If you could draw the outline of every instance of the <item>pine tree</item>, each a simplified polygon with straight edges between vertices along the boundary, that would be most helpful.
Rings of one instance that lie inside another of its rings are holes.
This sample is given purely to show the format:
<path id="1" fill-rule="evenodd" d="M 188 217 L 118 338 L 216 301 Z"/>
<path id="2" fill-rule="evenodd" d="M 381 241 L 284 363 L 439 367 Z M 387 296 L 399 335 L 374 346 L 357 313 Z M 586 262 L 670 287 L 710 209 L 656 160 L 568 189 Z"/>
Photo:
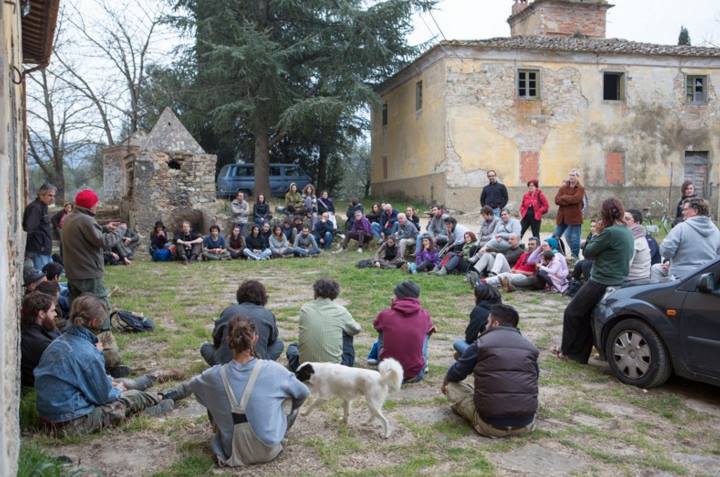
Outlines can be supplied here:
<path id="1" fill-rule="evenodd" d="M 344 138 L 359 134 L 363 126 L 356 116 L 359 107 L 379 101 L 372 87 L 388 78 L 418 54 L 418 48 L 407 44 L 406 38 L 412 27 L 412 13 L 432 8 L 436 0 L 386 0 L 368 5 L 364 0 L 180 0 L 179 4 L 188 14 L 174 18 L 176 24 L 194 29 L 196 40 L 193 51 L 197 67 L 194 90 L 203 92 L 196 96 L 195 108 L 208 113 L 215 135 L 235 134 L 240 123 L 254 138 L 255 180 L 257 192 L 269 193 L 269 152 L 291 134 L 314 141 L 318 150 L 317 176 L 321 187 L 326 178 L 330 158 L 347 144 Z"/>
<path id="2" fill-rule="evenodd" d="M 689 46 L 691 45 L 691 41 L 689 33 L 687 29 L 683 26 L 681 26 L 681 28 L 678 40 L 678 45 L 684 45 Z"/>

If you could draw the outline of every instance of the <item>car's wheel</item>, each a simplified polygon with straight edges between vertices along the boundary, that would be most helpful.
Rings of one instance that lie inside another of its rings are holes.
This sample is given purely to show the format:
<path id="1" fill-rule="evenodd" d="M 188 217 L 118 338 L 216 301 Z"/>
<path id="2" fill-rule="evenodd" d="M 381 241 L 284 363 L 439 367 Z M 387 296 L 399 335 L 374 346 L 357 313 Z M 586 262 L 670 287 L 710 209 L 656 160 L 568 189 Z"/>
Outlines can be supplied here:
<path id="1" fill-rule="evenodd" d="M 613 372 L 622 382 L 644 388 L 656 387 L 664 383 L 670 376 L 672 369 L 669 355 L 662 340 L 653 329 L 643 322 L 637 319 L 624 319 L 618 323 L 611 329 L 606 342 L 606 356 L 610 367 Z"/>

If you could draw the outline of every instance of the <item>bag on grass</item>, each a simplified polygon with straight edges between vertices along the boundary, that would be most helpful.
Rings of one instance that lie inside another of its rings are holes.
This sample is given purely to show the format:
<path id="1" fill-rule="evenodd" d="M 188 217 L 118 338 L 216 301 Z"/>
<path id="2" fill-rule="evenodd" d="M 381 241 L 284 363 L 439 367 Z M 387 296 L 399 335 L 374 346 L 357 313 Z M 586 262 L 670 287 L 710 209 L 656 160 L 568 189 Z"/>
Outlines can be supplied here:
<path id="1" fill-rule="evenodd" d="M 371 259 L 367 259 L 363 260 L 360 260 L 356 265 L 357 268 L 371 268 L 373 265 L 373 260 Z"/>
<path id="2" fill-rule="evenodd" d="M 118 310 L 111 313 L 110 318 L 113 328 L 114 328 L 122 332 L 134 332 L 153 331 L 155 327 L 154 321 L 143 316 L 127 311 Z"/>
<path id="3" fill-rule="evenodd" d="M 162 261 L 160 262 L 168 261 L 172 261 L 172 251 L 166 248 L 158 249 L 152 252 L 152 261 Z"/>

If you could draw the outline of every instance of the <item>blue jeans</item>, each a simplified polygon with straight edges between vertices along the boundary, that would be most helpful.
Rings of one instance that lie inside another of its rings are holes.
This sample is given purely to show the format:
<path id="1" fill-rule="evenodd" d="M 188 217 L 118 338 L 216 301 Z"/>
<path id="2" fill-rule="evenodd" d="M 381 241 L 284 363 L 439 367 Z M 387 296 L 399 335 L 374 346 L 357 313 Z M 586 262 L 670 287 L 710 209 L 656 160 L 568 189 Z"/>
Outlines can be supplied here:
<path id="1" fill-rule="evenodd" d="M 350 367 L 354 366 L 355 354 L 353 343 L 353 337 L 343 331 L 342 336 L 342 353 L 341 364 Z M 287 348 L 286 356 L 288 360 L 288 366 L 291 371 L 295 372 L 301 363 L 300 364 L 299 351 L 299 345 L 296 343 L 290 343 Z"/>
<path id="2" fill-rule="evenodd" d="M 492 208 L 494 216 L 500 218 L 501 210 L 501 208 Z"/>
<path id="3" fill-rule="evenodd" d="M 558 224 L 552 236 L 560 240 L 564 233 L 565 234 L 570 247 L 572 256 L 576 259 L 579 255 L 580 248 L 581 224 L 574 225 L 566 224 Z"/>
<path id="4" fill-rule="evenodd" d="M 422 353 L 424 360 L 424 365 L 418 374 L 414 377 L 409 379 L 405 378 L 403 382 L 417 382 L 423 379 L 425 373 L 425 369 L 428 365 L 429 361 L 429 348 L 428 350 L 430 336 L 428 334 L 423 342 Z M 383 337 L 382 332 L 379 332 L 377 341 L 373 345 L 369 354 L 368 355 L 368 359 L 373 359 L 377 361 L 382 351 L 383 343 Z"/>
<path id="5" fill-rule="evenodd" d="M 469 344 L 463 339 L 458 339 L 453 342 L 453 349 L 462 355 L 467 348 L 469 348 L 470 344 Z"/>
<path id="6" fill-rule="evenodd" d="M 329 250 L 331 247 L 333 239 L 333 234 L 330 232 L 325 232 L 324 236 L 320 237 L 319 235 L 315 235 L 316 240 L 319 246 L 325 249 L 325 250 Z M 324 244 L 320 244 L 320 238 L 324 239 Z"/>
<path id="7" fill-rule="evenodd" d="M 310 248 L 311 249 L 307 249 L 300 247 L 296 247 L 292 250 L 294 250 L 295 255 L 301 257 L 305 257 L 314 255 L 318 255 L 320 253 L 320 249 L 316 247 Z"/>
<path id="8" fill-rule="evenodd" d="M 271 249 L 265 249 L 259 252 L 255 252 L 246 247 L 243 251 L 243 254 L 250 259 L 256 260 L 257 261 L 267 259 L 272 255 Z"/>
<path id="9" fill-rule="evenodd" d="M 34 268 L 39 271 L 42 271 L 43 267 L 48 264 L 53 262 L 52 257 L 48 255 L 30 254 L 25 255 L 32 260 Z"/>
<path id="10" fill-rule="evenodd" d="M 386 236 L 393 234 L 397 231 L 399 226 L 397 222 L 393 224 L 389 231 L 383 229 L 378 221 L 371 224 L 372 233 L 374 237 L 379 241 L 383 238 L 381 234 L 384 230 L 386 232 Z"/>

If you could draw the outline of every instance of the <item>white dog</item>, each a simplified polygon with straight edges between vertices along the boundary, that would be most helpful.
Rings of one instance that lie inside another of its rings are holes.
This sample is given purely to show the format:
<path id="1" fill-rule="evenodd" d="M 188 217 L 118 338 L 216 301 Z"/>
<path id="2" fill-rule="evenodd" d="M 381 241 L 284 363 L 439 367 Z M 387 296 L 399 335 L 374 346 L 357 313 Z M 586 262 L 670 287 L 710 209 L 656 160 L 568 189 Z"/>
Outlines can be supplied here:
<path id="1" fill-rule="evenodd" d="M 383 437 L 388 438 L 391 432 L 388 420 L 382 413 L 382 408 L 390 391 L 395 391 L 400 389 L 403 379 L 403 369 L 399 362 L 390 358 L 382 361 L 379 366 L 377 371 L 367 369 L 348 367 L 340 364 L 308 362 L 302 364 L 296 372 L 296 376 L 300 381 L 310 385 L 312 393 L 317 397 L 304 414 L 306 416 L 316 407 L 322 404 L 332 397 L 336 397 L 344 400 L 344 421 L 347 426 L 352 400 L 360 396 L 365 397 L 370 413 L 369 424 L 377 417 L 383 424 Z"/>

